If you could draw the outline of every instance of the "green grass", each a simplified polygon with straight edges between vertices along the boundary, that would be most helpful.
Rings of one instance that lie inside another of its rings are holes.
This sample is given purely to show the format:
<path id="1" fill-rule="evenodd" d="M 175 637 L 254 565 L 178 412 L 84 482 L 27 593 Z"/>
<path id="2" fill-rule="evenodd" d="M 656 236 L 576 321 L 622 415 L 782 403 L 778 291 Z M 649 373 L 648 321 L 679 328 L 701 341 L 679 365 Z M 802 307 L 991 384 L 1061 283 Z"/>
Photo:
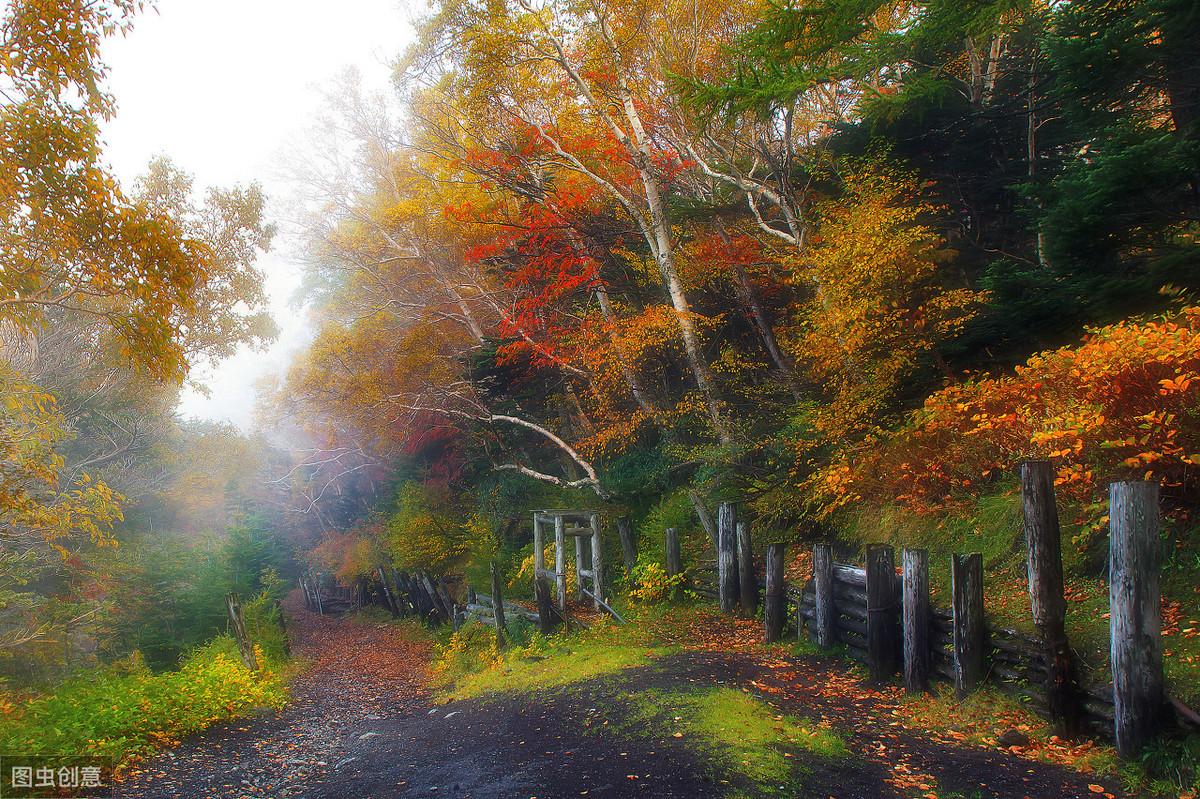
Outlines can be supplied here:
<path id="1" fill-rule="evenodd" d="M 471 621 L 438 647 L 434 671 L 438 685 L 437 698 L 442 702 L 507 692 L 528 692 L 575 683 L 647 664 L 674 651 L 673 647 L 656 644 L 642 631 L 634 627 L 619 627 L 606 623 L 597 625 L 588 630 L 544 636 L 538 633 L 529 634 L 525 645 L 512 645 L 502 650 L 497 649 L 493 629 Z"/>
<path id="2" fill-rule="evenodd" d="M 715 778 L 722 779 L 730 773 L 738 775 L 760 794 L 788 793 L 799 785 L 806 767 L 793 757 L 800 753 L 827 758 L 841 758 L 849 755 L 844 740 L 831 730 L 795 716 L 781 714 L 765 702 L 737 689 L 726 687 L 712 687 L 685 692 L 642 691 L 629 696 L 629 709 L 616 725 L 617 730 L 636 735 L 660 734 L 679 738 L 714 762 L 718 768 Z"/>

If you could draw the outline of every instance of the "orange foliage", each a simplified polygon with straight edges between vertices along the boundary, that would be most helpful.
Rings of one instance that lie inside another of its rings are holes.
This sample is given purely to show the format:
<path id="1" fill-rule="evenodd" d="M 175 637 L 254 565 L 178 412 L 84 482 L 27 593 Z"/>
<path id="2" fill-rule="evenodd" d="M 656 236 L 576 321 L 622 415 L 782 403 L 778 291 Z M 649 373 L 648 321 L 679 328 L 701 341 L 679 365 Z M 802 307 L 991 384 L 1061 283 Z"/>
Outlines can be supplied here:
<path id="1" fill-rule="evenodd" d="M 975 492 L 979 484 L 1013 472 L 1023 458 L 1048 458 L 1055 464 L 1059 491 L 1080 502 L 1097 501 L 1110 479 L 1152 479 L 1176 490 L 1196 478 L 1200 454 L 1200 307 L 1189 307 L 1174 318 L 1140 323 L 1128 321 L 1092 330 L 1081 345 L 1038 354 L 1009 376 L 980 379 L 945 389 L 929 397 L 909 428 L 886 442 L 871 441 L 821 475 L 819 487 L 828 510 L 870 494 L 894 498 L 919 511 L 933 510 Z"/>

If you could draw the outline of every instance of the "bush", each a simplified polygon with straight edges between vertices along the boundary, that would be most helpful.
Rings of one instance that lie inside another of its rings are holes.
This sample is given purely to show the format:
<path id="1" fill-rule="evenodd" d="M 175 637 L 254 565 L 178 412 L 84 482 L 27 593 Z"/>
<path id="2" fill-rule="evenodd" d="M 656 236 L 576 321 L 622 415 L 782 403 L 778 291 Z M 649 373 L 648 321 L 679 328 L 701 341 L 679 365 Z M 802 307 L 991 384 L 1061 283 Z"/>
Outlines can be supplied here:
<path id="1" fill-rule="evenodd" d="M 881 441 L 870 440 L 817 477 L 812 486 L 826 510 L 868 500 L 894 499 L 917 511 L 935 511 L 977 496 L 981 486 L 1013 473 L 1022 458 L 1047 458 L 1054 464 L 1059 494 L 1080 504 L 1097 529 L 1105 524 L 1103 490 L 1110 479 L 1152 479 L 1161 481 L 1171 494 L 1194 482 L 1200 461 L 1194 445 L 1200 435 L 1200 307 L 1191 307 L 1172 319 L 1142 323 L 1126 322 L 1092 330 L 1082 345 L 1037 354 L 1010 376 L 982 379 L 947 388 L 930 396 L 907 430 Z"/>
<path id="2" fill-rule="evenodd" d="M 638 561 L 633 570 L 631 577 L 632 587 L 629 593 L 630 597 L 640 602 L 658 602 L 669 598 L 677 587 L 684 582 L 684 574 L 668 575 L 664 567 L 660 563 L 640 555 Z"/>
<path id="3" fill-rule="evenodd" d="M 280 708 L 286 699 L 286 687 L 277 663 L 261 647 L 256 647 L 262 669 L 252 673 L 241 664 L 234 640 L 225 634 L 189 654 L 178 671 L 153 674 L 139 654 L 95 672 L 60 683 L 52 693 L 31 697 L 0 696 L 0 752 L 107 756 L 119 763 L 170 744 L 213 723 L 244 714 L 258 708 Z"/>

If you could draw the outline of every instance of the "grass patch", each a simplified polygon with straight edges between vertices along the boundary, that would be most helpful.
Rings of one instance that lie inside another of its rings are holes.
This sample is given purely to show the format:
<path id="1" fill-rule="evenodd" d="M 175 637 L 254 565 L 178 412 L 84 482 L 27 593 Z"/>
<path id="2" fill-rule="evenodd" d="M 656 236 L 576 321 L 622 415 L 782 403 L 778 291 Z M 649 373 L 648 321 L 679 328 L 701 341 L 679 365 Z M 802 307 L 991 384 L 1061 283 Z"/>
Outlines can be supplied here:
<path id="1" fill-rule="evenodd" d="M 756 793 L 768 795 L 790 792 L 797 787 L 805 769 L 793 756 L 800 753 L 829 758 L 846 757 L 848 751 L 842 738 L 829 729 L 794 716 L 781 714 L 765 702 L 739 690 L 727 687 L 713 687 L 689 692 L 642 691 L 631 696 L 629 710 L 616 726 L 624 732 L 644 735 L 650 731 L 681 738 L 713 761 L 722 771 L 715 778 L 732 772 L 754 787 Z"/>
<path id="2" fill-rule="evenodd" d="M 648 664 L 655 659 L 674 652 L 674 648 L 655 643 L 645 632 L 634 626 L 618 627 L 609 623 L 598 624 L 589 629 L 546 636 L 515 626 L 512 644 L 502 650 L 497 647 L 494 629 L 471 621 L 437 646 L 434 669 L 438 701 L 449 701 L 505 692 L 528 692 L 565 685 Z"/>

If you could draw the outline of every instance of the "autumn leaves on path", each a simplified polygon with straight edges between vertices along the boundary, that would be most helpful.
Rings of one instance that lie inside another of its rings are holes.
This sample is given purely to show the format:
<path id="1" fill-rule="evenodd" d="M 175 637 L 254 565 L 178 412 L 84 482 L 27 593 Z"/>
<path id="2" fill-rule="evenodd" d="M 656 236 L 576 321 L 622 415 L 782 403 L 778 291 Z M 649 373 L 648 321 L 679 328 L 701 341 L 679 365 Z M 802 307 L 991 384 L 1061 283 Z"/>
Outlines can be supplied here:
<path id="1" fill-rule="evenodd" d="M 288 606 L 294 651 L 311 664 L 295 681 L 293 703 L 280 714 L 217 727 L 145 765 L 125 789 L 127 797 L 304 797 L 308 799 L 375 799 L 404 796 L 493 797 L 722 797 L 726 796 L 831 797 L 1090 797 L 1115 791 L 1105 782 L 1063 766 L 1033 762 L 1015 751 L 963 743 L 953 731 L 938 735 L 912 729 L 900 691 L 868 689 L 848 663 L 825 657 L 793 657 L 754 645 L 749 622 L 727 622 L 729 630 L 678 631 L 683 649 L 644 666 L 531 694 L 515 692 L 441 704 L 431 702 L 425 682 L 430 647 L 418 629 L 363 619 L 318 617 L 292 604 Z"/>
<path id="2" fill-rule="evenodd" d="M 123 798 L 152 797 L 187 799 L 239 797 L 268 797 L 272 799 L 322 795 L 313 790 L 352 762 L 357 737 L 370 734 L 358 730 L 391 718 L 410 716 L 424 707 L 430 646 L 423 636 L 393 625 L 361 619 L 320 616 L 305 611 L 294 593 L 285 604 L 292 650 L 304 669 L 292 684 L 292 700 L 282 714 L 221 724 L 141 766 L 123 788 Z M 366 794 L 346 794 L 366 799 Z"/>

